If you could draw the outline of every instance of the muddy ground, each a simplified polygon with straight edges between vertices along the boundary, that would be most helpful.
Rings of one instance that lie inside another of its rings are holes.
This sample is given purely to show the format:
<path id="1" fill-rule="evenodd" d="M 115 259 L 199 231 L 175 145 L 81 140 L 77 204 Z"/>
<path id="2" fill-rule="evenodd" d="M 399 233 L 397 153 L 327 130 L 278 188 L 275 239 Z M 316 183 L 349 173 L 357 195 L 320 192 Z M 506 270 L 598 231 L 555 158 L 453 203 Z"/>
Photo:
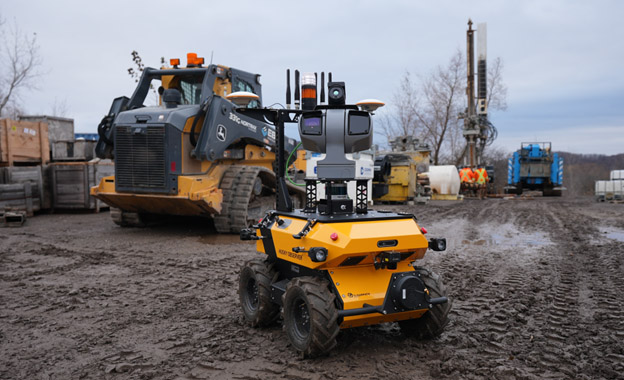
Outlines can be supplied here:
<path id="1" fill-rule="evenodd" d="M 395 324 L 341 331 L 338 346 L 329 357 L 302 361 L 289 345 L 280 326 L 256 330 L 243 324 L 236 291 L 239 266 L 256 255 L 253 245 L 239 243 L 236 238 L 209 233 L 211 223 L 179 220 L 147 229 L 127 229 L 114 226 L 107 213 L 42 215 L 29 219 L 23 228 L 0 229 L 0 379 L 230 379 L 361 379 L 365 378 L 424 379 L 542 379 L 546 378 L 601 379 L 624 378 L 624 205 L 595 203 L 590 198 L 564 199 L 502 200 L 443 202 L 401 208 L 413 211 L 432 236 L 447 236 L 450 247 L 446 252 L 430 252 L 422 264 L 442 275 L 453 303 L 449 326 L 441 337 L 430 342 L 404 338 Z"/>

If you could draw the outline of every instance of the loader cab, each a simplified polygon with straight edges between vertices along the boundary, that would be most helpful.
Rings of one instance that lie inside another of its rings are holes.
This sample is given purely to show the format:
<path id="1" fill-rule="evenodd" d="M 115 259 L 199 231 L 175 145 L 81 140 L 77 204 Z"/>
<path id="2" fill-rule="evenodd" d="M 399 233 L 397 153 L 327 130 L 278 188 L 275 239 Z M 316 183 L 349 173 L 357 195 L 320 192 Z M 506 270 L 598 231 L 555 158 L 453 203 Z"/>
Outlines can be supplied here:
<path id="1" fill-rule="evenodd" d="M 114 125 L 121 120 L 118 116 L 126 111 L 148 108 L 140 111 L 141 115 L 125 115 L 126 118 L 142 117 L 147 113 L 153 113 L 150 117 L 151 122 L 158 122 L 170 120 L 170 115 L 174 115 L 176 128 L 182 130 L 188 135 L 193 117 L 197 115 L 202 106 L 210 103 L 213 96 L 224 98 L 231 93 L 244 91 L 254 94 L 258 97 L 247 104 L 246 108 L 262 108 L 262 99 L 260 79 L 260 75 L 236 69 L 221 65 L 211 64 L 204 68 L 202 58 L 198 58 L 190 53 L 187 58 L 187 67 L 180 67 L 180 59 L 170 59 L 171 66 L 164 66 L 158 69 L 148 67 L 144 69 L 133 94 L 130 98 L 123 96 L 115 99 L 108 113 L 98 127 L 98 133 L 101 138 L 96 147 L 96 155 L 100 158 L 115 158 L 114 139 Z M 177 100 L 166 106 L 163 97 L 166 91 L 170 96 L 172 92 L 166 90 L 176 90 L 180 93 L 179 102 L 176 94 L 172 97 Z M 167 112 L 163 113 L 161 108 L 167 108 Z M 197 134 L 202 129 L 198 127 Z"/>
<path id="2" fill-rule="evenodd" d="M 159 70 L 150 68 L 146 68 L 128 105 L 128 109 L 139 108 L 152 105 L 162 105 L 162 91 L 159 91 L 158 102 L 150 102 L 150 91 L 154 89 L 176 89 L 182 94 L 182 105 L 199 105 L 207 98 L 213 95 L 224 97 L 234 92 L 243 91 L 250 92 L 258 95 L 259 99 L 249 103 L 248 108 L 261 108 L 261 85 L 259 79 L 260 75 L 218 65 L 211 65 L 206 68 L 189 68 L 185 69 L 173 68 L 164 68 Z"/>
<path id="3" fill-rule="evenodd" d="M 262 97 L 260 79 L 260 75 L 247 72 L 240 70 L 219 65 L 210 65 L 208 69 L 208 73 L 204 84 L 204 88 L 212 88 L 212 94 L 224 97 L 231 93 L 244 91 L 258 95 L 259 99 L 250 102 L 247 108 L 262 108 Z"/>

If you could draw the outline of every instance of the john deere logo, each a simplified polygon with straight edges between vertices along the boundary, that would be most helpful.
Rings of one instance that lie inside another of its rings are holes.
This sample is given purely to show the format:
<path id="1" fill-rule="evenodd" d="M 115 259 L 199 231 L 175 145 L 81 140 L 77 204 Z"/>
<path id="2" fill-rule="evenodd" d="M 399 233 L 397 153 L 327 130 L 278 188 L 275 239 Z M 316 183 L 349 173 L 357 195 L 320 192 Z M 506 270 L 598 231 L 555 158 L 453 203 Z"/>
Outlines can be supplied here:
<path id="1" fill-rule="evenodd" d="M 226 138 L 227 131 L 225 126 L 220 124 L 217 127 L 216 135 L 218 140 L 225 142 Z"/>

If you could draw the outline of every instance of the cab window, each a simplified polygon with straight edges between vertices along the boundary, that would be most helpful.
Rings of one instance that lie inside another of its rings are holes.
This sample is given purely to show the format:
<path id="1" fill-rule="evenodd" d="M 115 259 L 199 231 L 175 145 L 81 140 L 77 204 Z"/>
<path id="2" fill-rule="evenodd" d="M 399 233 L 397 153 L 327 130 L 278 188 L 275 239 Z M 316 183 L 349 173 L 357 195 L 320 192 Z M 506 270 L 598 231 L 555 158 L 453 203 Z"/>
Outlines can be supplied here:
<path id="1" fill-rule="evenodd" d="M 199 104 L 201 96 L 201 88 L 202 82 L 191 81 L 184 79 L 180 79 L 180 91 L 182 95 L 182 104 Z"/>

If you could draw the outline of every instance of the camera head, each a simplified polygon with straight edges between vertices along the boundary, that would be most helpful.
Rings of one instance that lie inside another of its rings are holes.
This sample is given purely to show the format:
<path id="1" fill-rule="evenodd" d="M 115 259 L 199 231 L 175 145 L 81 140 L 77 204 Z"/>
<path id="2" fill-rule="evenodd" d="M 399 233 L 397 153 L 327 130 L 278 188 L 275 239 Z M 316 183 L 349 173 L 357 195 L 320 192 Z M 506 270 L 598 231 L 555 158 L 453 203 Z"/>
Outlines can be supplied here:
<path id="1" fill-rule="evenodd" d="M 328 104 L 332 106 L 340 106 L 346 104 L 346 99 L 345 82 L 328 82 Z"/>

